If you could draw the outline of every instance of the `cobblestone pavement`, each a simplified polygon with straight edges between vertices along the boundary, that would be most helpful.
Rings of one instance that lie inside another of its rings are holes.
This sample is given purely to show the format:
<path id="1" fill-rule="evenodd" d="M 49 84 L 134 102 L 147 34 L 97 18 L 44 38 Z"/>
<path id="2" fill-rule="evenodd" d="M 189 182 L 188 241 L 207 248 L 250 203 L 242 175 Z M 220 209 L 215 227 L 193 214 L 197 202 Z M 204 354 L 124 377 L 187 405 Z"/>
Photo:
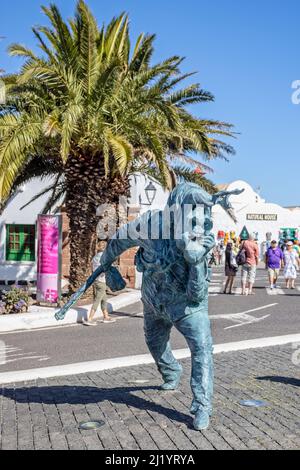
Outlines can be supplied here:
<path id="1" fill-rule="evenodd" d="M 300 367 L 292 363 L 293 345 L 219 354 L 215 356 L 215 390 L 214 403 L 215 409 L 210 428 L 204 432 L 198 432 L 192 429 L 192 418 L 189 413 L 191 394 L 189 386 L 189 359 L 182 361 L 185 370 L 179 390 L 172 392 L 162 392 L 158 390 L 160 378 L 154 365 L 137 366 L 75 376 L 44 380 L 3 387 L 0 396 L 1 411 L 0 422 L 0 449 L 89 449 L 130 450 L 147 449 L 152 450 L 235 449 L 300 449 Z M 79 431 L 79 423 L 90 420 L 102 420 L 106 423 L 99 430 Z M 241 407 L 240 400 L 251 398 L 267 401 L 269 406 L 260 408 Z"/>

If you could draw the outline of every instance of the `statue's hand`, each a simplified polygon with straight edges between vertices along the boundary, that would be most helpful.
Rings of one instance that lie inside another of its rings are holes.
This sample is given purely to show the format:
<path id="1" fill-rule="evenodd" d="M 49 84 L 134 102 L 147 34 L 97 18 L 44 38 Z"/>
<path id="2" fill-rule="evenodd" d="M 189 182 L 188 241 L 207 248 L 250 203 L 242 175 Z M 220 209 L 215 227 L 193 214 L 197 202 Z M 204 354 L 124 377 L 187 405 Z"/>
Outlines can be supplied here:
<path id="1" fill-rule="evenodd" d="M 117 268 L 116 268 L 112 266 L 106 271 L 106 283 L 109 288 L 114 292 L 122 290 L 126 287 L 126 283 Z"/>
<path id="2" fill-rule="evenodd" d="M 203 238 L 203 246 L 207 249 L 205 250 L 209 251 L 214 248 L 215 244 L 215 238 L 213 234 L 211 233 Z"/>

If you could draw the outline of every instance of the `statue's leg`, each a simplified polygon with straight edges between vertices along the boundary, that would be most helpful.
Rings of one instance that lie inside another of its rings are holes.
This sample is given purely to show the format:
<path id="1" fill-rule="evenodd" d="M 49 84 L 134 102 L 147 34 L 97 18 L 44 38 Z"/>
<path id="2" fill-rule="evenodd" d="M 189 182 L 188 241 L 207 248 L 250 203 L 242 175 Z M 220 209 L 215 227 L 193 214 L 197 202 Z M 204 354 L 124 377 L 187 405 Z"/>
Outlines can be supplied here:
<path id="1" fill-rule="evenodd" d="M 152 312 L 148 313 L 144 311 L 144 330 L 146 343 L 155 361 L 159 371 L 163 377 L 164 383 L 161 387 L 164 390 L 173 390 L 178 387 L 182 370 L 181 366 L 175 358 L 172 353 L 169 342 L 170 332 L 172 327 L 172 323 L 166 319 L 160 319 L 155 317 Z"/>
<path id="2" fill-rule="evenodd" d="M 203 429 L 208 426 L 210 416 L 212 412 L 213 378 L 213 350 L 210 326 L 210 322 L 207 313 L 195 312 L 187 315 L 175 323 L 176 328 L 184 335 L 189 347 L 191 351 L 192 371 L 191 372 L 191 387 L 193 394 L 193 400 L 191 408 L 191 413 L 199 417 L 201 417 L 201 422 L 205 421 L 206 425 L 202 427 L 197 427 L 194 422 L 196 429 Z"/>

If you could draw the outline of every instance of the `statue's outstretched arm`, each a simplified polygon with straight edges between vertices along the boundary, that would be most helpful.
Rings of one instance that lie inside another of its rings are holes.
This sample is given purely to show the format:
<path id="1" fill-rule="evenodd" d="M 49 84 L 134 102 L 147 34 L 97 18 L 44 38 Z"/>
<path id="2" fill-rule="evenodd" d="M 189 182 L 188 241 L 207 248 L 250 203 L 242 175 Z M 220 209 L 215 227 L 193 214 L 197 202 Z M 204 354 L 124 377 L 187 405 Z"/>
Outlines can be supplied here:
<path id="1" fill-rule="evenodd" d="M 106 272 L 116 259 L 124 252 L 130 248 L 134 247 L 139 246 L 140 242 L 140 237 L 136 230 L 137 221 L 134 221 L 122 226 L 110 240 L 107 245 L 107 246 L 102 255 L 100 262 Z"/>
<path id="2" fill-rule="evenodd" d="M 133 237 L 132 235 L 134 227 L 134 222 L 132 222 L 120 228 L 120 229 L 110 241 L 101 258 L 99 266 L 81 287 L 73 294 L 69 300 L 55 315 L 56 320 L 63 320 L 67 312 L 80 298 L 93 283 L 99 275 L 105 272 L 107 285 L 114 291 L 125 289 L 124 288 L 126 284 L 117 268 L 111 266 L 117 257 L 129 248 L 139 245 L 139 237 Z"/>

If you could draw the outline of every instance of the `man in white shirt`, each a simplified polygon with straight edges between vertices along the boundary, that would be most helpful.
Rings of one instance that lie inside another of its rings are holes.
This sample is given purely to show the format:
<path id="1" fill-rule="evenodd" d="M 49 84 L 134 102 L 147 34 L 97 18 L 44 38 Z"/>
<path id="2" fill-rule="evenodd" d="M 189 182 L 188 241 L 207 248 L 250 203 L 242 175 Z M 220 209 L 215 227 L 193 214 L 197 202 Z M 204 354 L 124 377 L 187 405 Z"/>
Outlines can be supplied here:
<path id="1" fill-rule="evenodd" d="M 84 321 L 84 325 L 89 326 L 93 326 L 98 324 L 93 320 L 98 307 L 101 303 L 101 309 L 103 314 L 103 318 L 102 323 L 114 323 L 116 320 L 110 317 L 108 313 L 107 306 L 106 284 L 105 273 L 104 273 L 99 276 L 94 283 L 93 287 L 94 291 L 94 302 L 91 309 L 88 317 L 88 321 Z M 103 251 L 99 251 L 94 257 L 92 261 L 92 267 L 94 272 L 98 268 L 100 264 L 100 260 L 103 253 Z M 101 249 L 103 242 L 98 242 L 97 248 Z"/>

